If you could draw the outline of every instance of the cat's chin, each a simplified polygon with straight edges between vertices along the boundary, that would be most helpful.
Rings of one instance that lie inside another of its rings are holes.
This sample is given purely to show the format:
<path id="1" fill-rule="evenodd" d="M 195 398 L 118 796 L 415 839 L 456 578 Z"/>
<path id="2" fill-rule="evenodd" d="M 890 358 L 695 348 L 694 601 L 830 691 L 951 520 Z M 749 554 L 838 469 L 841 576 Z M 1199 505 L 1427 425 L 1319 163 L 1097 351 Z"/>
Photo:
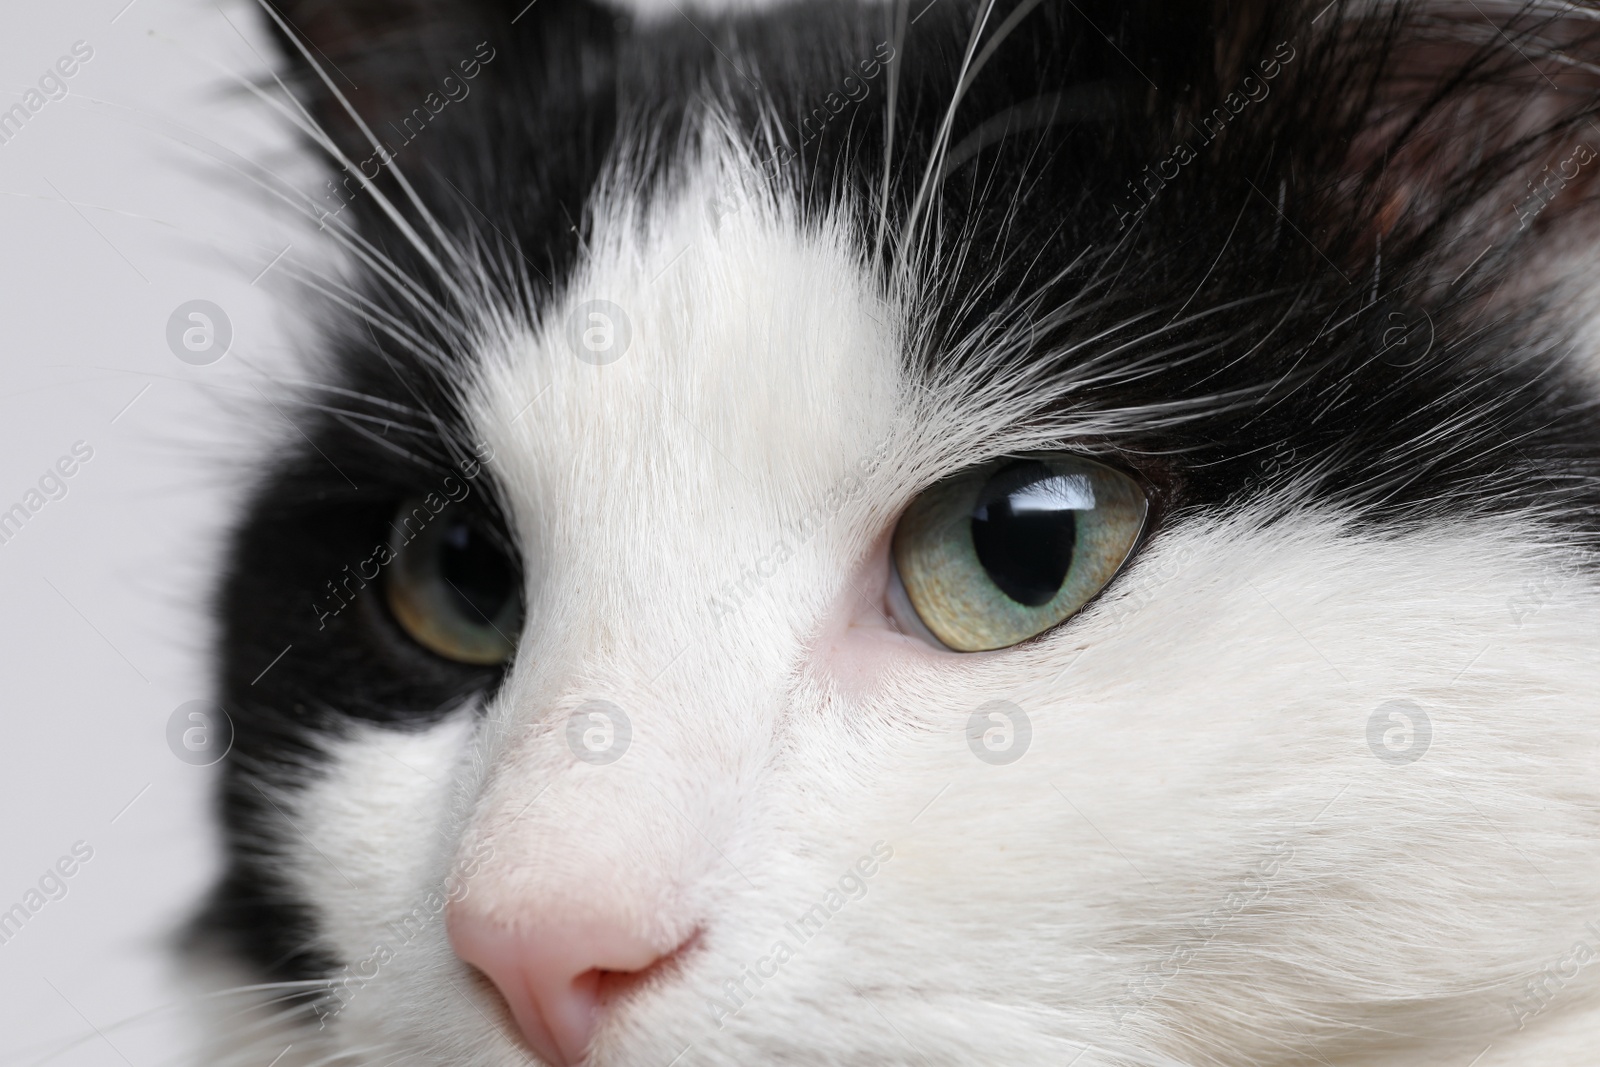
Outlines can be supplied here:
<path id="1" fill-rule="evenodd" d="M 372 1045 L 370 1027 L 342 1019 L 321 1030 L 313 1019 L 302 1022 L 284 1018 L 280 993 L 262 984 L 246 967 L 212 955 L 186 958 L 194 965 L 191 1004 L 204 1043 L 199 1060 L 211 1067 L 326 1067 L 374 1067 L 393 1062 L 392 1057 L 362 1051 Z M 1526 1027 L 1486 1045 L 1443 1044 L 1320 1059 L 1323 1067 L 1594 1067 L 1600 1060 L 1593 1035 L 1600 1032 L 1600 1004 L 1590 1002 L 1552 1008 L 1526 1021 Z M 523 1049 L 512 1051 L 515 1037 L 507 1032 L 500 1054 L 519 1058 L 496 1060 L 498 1067 L 544 1067 L 544 1063 Z M 1056 1045 L 1052 1041 L 1035 1056 L 1013 1060 L 1019 1067 L 1057 1065 Z M 768 1050 L 774 1063 L 794 1050 L 777 1044 Z M 1097 1067 L 1112 1067 L 1113 1060 L 1095 1060 Z M 426 1031 L 426 1019 L 417 1022 Z"/>

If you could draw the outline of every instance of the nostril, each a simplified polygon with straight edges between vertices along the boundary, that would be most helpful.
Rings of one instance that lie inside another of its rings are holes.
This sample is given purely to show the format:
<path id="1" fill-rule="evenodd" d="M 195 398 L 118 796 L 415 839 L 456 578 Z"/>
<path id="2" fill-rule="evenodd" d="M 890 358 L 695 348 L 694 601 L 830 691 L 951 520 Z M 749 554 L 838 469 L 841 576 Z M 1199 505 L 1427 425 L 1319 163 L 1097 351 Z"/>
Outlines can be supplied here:
<path id="1" fill-rule="evenodd" d="M 599 1010 L 603 1011 L 608 1005 L 627 998 L 633 991 L 653 982 L 665 971 L 671 970 L 688 954 L 692 952 L 701 937 L 698 928 L 676 947 L 660 955 L 644 967 L 632 970 L 597 970 L 596 992 Z"/>
<path id="2" fill-rule="evenodd" d="M 622 925 L 547 913 L 538 925 L 508 928 L 481 916 L 452 912 L 447 921 L 450 939 L 458 957 L 482 971 L 500 992 L 528 1045 L 542 1058 L 556 1067 L 571 1067 L 584 1059 L 599 1022 L 603 1005 L 646 981 L 668 957 L 675 957 L 687 943 L 662 950 L 645 938 L 628 932 Z"/>

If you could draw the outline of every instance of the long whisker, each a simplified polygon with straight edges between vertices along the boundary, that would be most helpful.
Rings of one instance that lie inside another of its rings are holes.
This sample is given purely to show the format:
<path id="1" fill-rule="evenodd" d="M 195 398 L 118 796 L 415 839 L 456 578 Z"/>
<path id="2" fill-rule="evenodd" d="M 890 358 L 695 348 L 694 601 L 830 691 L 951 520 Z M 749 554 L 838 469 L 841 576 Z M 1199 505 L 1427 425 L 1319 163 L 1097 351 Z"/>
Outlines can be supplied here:
<path id="1" fill-rule="evenodd" d="M 898 94 L 901 70 L 904 65 L 903 53 L 909 4 L 909 0 L 897 0 L 893 7 L 892 37 L 895 55 L 901 62 L 891 64 L 886 91 L 883 162 L 882 174 L 878 197 L 878 221 L 871 268 L 875 278 L 880 271 L 884 242 L 888 226 L 888 210 L 889 192 L 893 168 L 893 150 L 896 127 Z"/>
<path id="2" fill-rule="evenodd" d="M 359 175 L 365 188 L 372 192 L 380 207 L 435 272 L 436 277 L 465 308 L 474 304 L 427 245 L 390 201 L 376 186 L 330 139 L 330 145 L 342 164 Z M 258 0 L 259 5 L 293 44 L 375 151 L 383 151 L 382 146 L 365 121 L 300 39 L 267 0 Z M 394 177 L 441 247 L 463 268 L 469 266 L 460 251 L 438 223 L 396 163 L 391 161 L 390 168 Z M 301 106 L 275 73 L 274 78 L 286 94 Z"/>
<path id="3" fill-rule="evenodd" d="M 290 194 L 256 179 L 253 166 L 246 161 L 242 167 L 232 167 L 245 178 L 329 232 L 342 247 L 374 270 L 378 277 L 406 298 L 442 332 L 466 333 L 466 326 L 437 303 L 433 296 L 358 233 L 337 218 L 336 214 L 317 214 L 318 206 L 309 195 L 291 188 L 291 194 L 302 203 L 295 203 Z M 378 203 L 392 216 L 393 210 L 386 198 L 356 166 L 344 156 L 332 139 L 297 101 L 293 111 L 249 80 L 212 62 L 213 67 L 235 80 L 250 94 L 334 156 L 361 178 Z M 442 280 L 448 285 L 451 279 L 441 274 Z"/>
<path id="4" fill-rule="evenodd" d="M 208 136 L 180 123 L 164 120 L 158 124 L 164 135 L 232 172 L 300 216 L 322 224 L 322 230 L 331 234 L 341 247 L 371 269 L 374 275 L 391 287 L 441 332 L 463 331 L 463 324 L 449 316 L 430 294 L 396 266 L 393 261 L 355 231 L 328 214 L 317 214 L 318 206 L 312 198 L 272 172 L 240 157 Z M 276 99 L 264 93 L 249 80 L 203 55 L 194 57 L 230 79 L 300 131 L 324 144 L 326 137 L 314 123 L 288 110 Z M 98 101 L 108 108 L 125 111 L 132 117 L 145 120 L 144 114 L 113 101 Z M 151 219 L 160 224 L 180 228 L 165 220 Z M 264 173 L 271 181 L 262 179 Z"/>
<path id="5" fill-rule="evenodd" d="M 362 322 L 376 326 L 408 350 L 431 364 L 435 370 L 443 370 L 449 366 L 448 353 L 420 334 L 404 320 L 374 304 L 371 300 L 347 286 L 303 265 L 285 261 L 285 273 L 334 304 L 357 315 Z"/>
<path id="6" fill-rule="evenodd" d="M 99 1031 L 73 1038 L 41 1058 L 31 1061 L 28 1067 L 41 1067 L 78 1048 L 103 1039 L 102 1034 L 116 1034 L 164 1015 L 192 1008 L 197 1004 L 241 997 L 257 998 L 236 1013 L 240 1015 L 261 1005 L 319 992 L 328 986 L 324 980 L 298 980 L 248 984 L 189 996 L 144 1010 L 114 1022 L 101 1025 Z M 259 999 L 262 993 L 279 992 L 279 997 Z"/>
<path id="7" fill-rule="evenodd" d="M 922 232 L 919 228 L 922 212 L 926 209 L 934 181 L 948 147 L 956 112 L 967 88 L 967 76 L 971 69 L 983 30 L 994 9 L 995 0 L 985 0 L 982 10 L 974 21 L 958 76 L 957 84 L 938 131 L 916 194 L 909 212 L 901 244 L 910 252 L 926 243 L 918 237 Z"/>

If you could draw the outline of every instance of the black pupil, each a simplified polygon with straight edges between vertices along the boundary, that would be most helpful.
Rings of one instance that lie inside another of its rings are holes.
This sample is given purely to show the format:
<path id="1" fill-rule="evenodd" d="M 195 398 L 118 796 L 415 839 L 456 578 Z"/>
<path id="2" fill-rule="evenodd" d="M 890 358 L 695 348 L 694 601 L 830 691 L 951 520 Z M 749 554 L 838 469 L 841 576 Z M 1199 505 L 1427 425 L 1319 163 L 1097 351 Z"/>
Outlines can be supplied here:
<path id="1" fill-rule="evenodd" d="M 463 616 L 474 623 L 487 624 L 496 619 L 514 595 L 515 575 L 509 562 L 482 532 L 465 522 L 456 522 L 445 531 L 439 548 L 438 571 L 452 590 L 451 598 Z"/>
<path id="2" fill-rule="evenodd" d="M 1077 510 L 1092 506 L 1085 478 L 1059 475 L 1039 461 L 1024 460 L 1009 464 L 994 474 L 979 494 L 971 520 L 971 530 L 977 557 L 994 583 L 1010 598 L 1026 607 L 1044 606 L 1059 592 L 1070 567 L 1075 546 Z"/>

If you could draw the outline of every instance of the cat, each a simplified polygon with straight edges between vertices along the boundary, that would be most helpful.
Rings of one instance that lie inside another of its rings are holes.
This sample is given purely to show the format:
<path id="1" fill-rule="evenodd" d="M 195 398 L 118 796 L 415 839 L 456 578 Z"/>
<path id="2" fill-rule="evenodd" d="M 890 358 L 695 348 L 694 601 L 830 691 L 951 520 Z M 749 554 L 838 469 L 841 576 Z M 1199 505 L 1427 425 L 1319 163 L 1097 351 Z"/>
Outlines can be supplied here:
<path id="1" fill-rule="evenodd" d="M 296 436 L 262 462 L 218 581 L 218 694 L 234 729 L 219 796 L 227 869 L 188 940 L 194 975 L 211 989 L 207 1064 L 669 1067 L 745 1064 L 1334 1065 L 1600 1065 L 1600 586 L 1600 367 L 1591 319 L 1600 6 L 1550 3 L 982 0 L 604 8 L 586 0 L 282 0 L 265 5 L 295 117 L 334 177 L 298 205 L 343 257 L 338 271 L 297 267 L 317 381 L 300 392 Z"/>

